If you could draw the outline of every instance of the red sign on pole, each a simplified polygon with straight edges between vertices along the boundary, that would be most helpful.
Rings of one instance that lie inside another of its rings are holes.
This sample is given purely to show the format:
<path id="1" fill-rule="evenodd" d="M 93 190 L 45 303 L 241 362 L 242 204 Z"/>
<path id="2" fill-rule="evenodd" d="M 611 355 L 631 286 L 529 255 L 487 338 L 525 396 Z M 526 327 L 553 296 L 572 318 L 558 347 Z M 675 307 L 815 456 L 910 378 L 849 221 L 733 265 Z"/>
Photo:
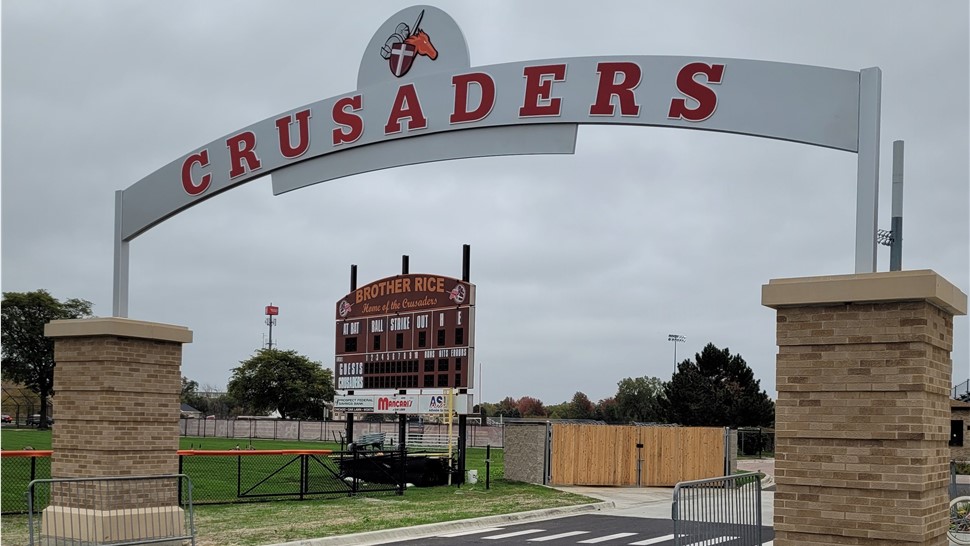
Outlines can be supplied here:
<path id="1" fill-rule="evenodd" d="M 274 316 L 279 314 L 279 310 L 277 306 L 270 305 L 265 307 L 265 314 L 268 315 L 272 315 Z"/>

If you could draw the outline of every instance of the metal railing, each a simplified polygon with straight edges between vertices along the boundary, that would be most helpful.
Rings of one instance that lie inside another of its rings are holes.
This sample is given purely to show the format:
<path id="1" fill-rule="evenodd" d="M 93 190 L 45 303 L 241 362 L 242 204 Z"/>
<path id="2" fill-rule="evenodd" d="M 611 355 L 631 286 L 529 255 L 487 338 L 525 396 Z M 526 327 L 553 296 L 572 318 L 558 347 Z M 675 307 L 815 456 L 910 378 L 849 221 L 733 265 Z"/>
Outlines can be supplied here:
<path id="1" fill-rule="evenodd" d="M 170 545 L 179 544 L 195 544 L 194 514 L 192 500 L 192 482 L 183 474 L 171 475 L 32 480 L 28 486 L 28 522 L 30 546 L 97 546 L 104 545 L 121 546 L 163 543 Z"/>
<path id="2" fill-rule="evenodd" d="M 970 401 L 970 379 L 965 381 L 954 386 L 952 390 L 952 398 L 959 400 Z"/>
<path id="3" fill-rule="evenodd" d="M 710 545 L 728 541 L 736 545 L 762 545 L 762 496 L 761 481 L 765 474 L 752 473 L 676 483 L 673 493 L 672 514 L 675 544 L 679 546 L 685 544 Z"/>

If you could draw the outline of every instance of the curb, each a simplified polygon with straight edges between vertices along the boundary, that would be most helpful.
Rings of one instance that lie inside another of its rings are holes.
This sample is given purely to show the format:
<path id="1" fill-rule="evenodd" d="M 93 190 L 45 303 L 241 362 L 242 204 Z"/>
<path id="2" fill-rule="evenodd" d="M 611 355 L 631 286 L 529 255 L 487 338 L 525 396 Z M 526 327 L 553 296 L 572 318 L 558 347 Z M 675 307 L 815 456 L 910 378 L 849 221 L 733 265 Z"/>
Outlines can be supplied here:
<path id="1" fill-rule="evenodd" d="M 300 540 L 276 544 L 268 546 L 366 546 L 420 538 L 435 534 L 444 534 L 504 524 L 538 521 L 572 515 L 597 512 L 616 507 L 613 501 L 604 501 L 595 503 L 490 516 L 430 524 L 345 535 Z"/>

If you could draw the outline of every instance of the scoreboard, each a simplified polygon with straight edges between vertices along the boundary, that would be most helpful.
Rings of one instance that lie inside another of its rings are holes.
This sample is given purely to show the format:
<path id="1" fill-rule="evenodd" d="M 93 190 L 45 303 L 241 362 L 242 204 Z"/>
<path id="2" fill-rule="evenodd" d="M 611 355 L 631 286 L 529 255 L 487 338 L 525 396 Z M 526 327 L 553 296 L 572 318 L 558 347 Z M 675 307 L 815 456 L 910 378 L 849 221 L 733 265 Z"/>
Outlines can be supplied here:
<path id="1" fill-rule="evenodd" d="M 337 390 L 383 390 L 473 388 L 474 371 L 475 286 L 471 283 L 448 277 L 426 274 L 403 274 L 374 281 L 341 298 L 336 304 L 335 386 Z"/>

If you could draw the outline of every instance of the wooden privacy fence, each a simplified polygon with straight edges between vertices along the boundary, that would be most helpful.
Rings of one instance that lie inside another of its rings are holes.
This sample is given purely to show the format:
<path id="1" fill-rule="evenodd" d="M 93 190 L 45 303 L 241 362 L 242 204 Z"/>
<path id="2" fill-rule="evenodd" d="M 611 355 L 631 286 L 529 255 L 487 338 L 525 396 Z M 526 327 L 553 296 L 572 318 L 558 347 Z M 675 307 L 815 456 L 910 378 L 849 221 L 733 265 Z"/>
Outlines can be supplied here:
<path id="1" fill-rule="evenodd" d="M 679 482 L 721 476 L 725 474 L 725 428 L 618 426 L 583 424 L 552 424 L 549 457 L 550 481 L 552 485 L 672 486 Z"/>

